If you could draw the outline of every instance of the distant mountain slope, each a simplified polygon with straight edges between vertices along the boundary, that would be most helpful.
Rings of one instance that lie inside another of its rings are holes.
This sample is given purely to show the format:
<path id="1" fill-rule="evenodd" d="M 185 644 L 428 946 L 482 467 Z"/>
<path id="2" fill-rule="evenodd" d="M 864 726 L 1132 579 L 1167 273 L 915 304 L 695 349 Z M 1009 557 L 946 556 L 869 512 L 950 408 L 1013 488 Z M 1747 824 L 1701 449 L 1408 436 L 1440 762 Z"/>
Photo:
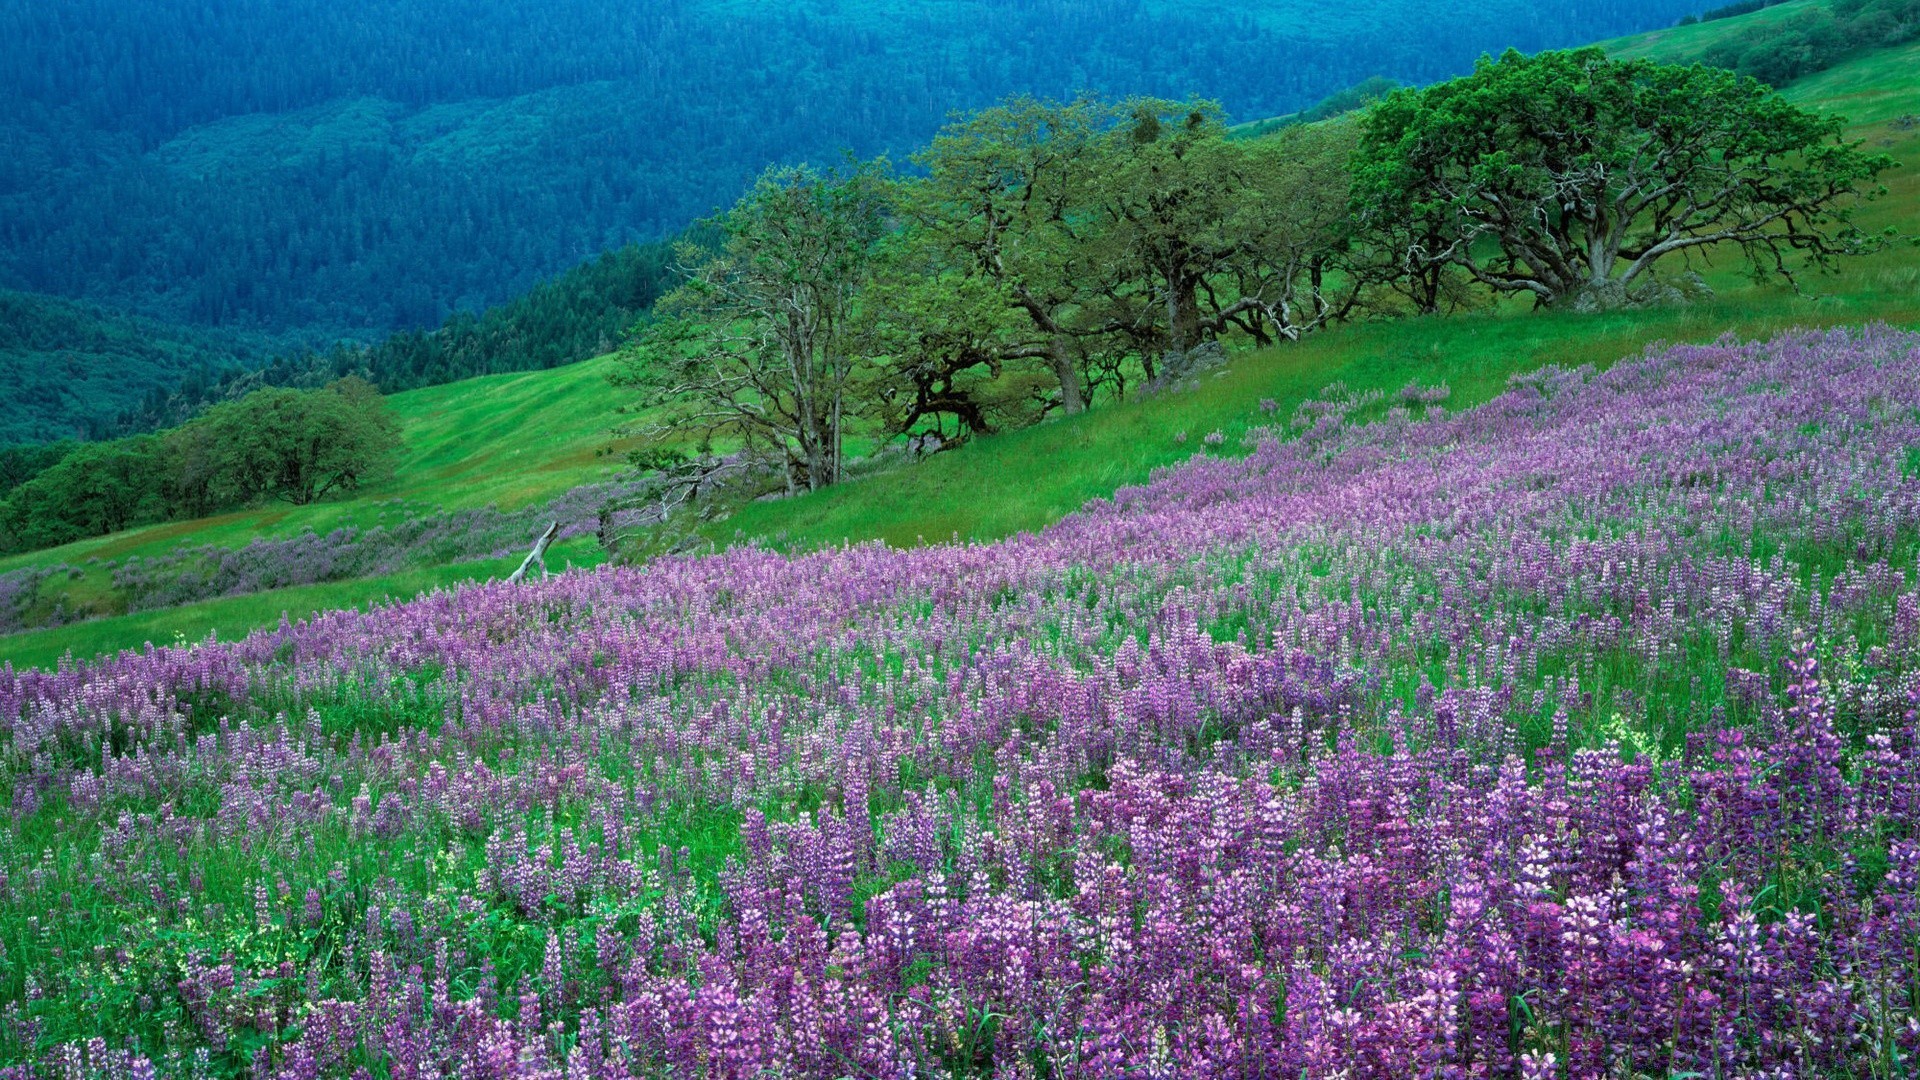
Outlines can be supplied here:
<path id="1" fill-rule="evenodd" d="M 1799 83 L 1852 59 L 1874 55 L 1885 61 L 1899 55 L 1903 48 L 1920 42 L 1920 0 L 1787 0 L 1738 15 L 1712 17 L 1662 30 L 1641 33 L 1606 45 L 1611 54 L 1625 58 L 1647 57 L 1675 63 L 1702 63 L 1732 69 L 1781 88 Z M 1737 10 L 1742 4 L 1717 11 Z"/>
<path id="2" fill-rule="evenodd" d="M 229 367 L 208 378 L 190 377 L 177 386 L 151 392 L 135 409 L 120 413 L 115 429 L 128 434 L 186 422 L 211 403 L 237 397 L 261 386 L 315 387 L 346 375 L 364 376 L 388 393 L 441 385 L 480 376 L 546 369 L 585 360 L 612 350 L 670 282 L 672 245 L 665 241 L 620 247 L 540 283 L 524 294 L 476 313 L 457 311 L 432 330 L 402 330 L 374 343 L 340 342 L 322 351 L 281 352 L 265 363 Z"/>
<path id="3" fill-rule="evenodd" d="M 1698 62 L 1707 51 L 1732 39 L 1760 28 L 1776 27 L 1811 13 L 1828 10 L 1828 0 L 1788 0 L 1781 3 L 1739 16 L 1653 29 L 1602 43 L 1609 55 L 1627 59 L 1649 58 L 1671 63 Z"/>
<path id="4" fill-rule="evenodd" d="M 275 345 L 261 337 L 177 325 L 113 312 L 94 305 L 27 294 L 0 291 L 0 445 L 89 437 L 112 427 L 117 418 L 155 394 L 174 394 L 184 385 L 222 369 L 255 363 Z"/>
<path id="5" fill-rule="evenodd" d="M 1240 116 L 1293 110 L 1372 74 L 1420 82 L 1464 69 L 1484 49 L 1560 45 L 1670 22 L 1689 0 L 1580 0 L 1547 8 L 1527 0 L 1474 0 L 1442 8 L 1407 0 L 1220 5 L 1189 0 L 819 0 L 793 5 L 724 0 L 561 0 L 517 5 L 451 0 L 370 0 L 345 6 L 319 0 L 0 0 L 0 273 L 0 287 L 93 299 L 180 321 L 360 336 L 437 323 L 455 309 L 479 309 L 610 247 L 671 232 L 732 197 L 767 162 L 917 148 L 951 110 L 977 107 L 1016 90 L 1064 96 L 1080 89 L 1215 97 Z"/>

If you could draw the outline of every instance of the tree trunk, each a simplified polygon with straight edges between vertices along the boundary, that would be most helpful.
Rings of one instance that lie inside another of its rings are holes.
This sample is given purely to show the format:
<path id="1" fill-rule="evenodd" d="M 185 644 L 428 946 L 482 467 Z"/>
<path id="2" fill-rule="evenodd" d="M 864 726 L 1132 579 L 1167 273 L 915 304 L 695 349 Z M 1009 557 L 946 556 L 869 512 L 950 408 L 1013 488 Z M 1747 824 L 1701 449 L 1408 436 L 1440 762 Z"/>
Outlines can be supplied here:
<path id="1" fill-rule="evenodd" d="M 836 484 L 842 480 L 843 414 L 843 396 L 837 388 L 834 393 L 829 426 L 829 445 L 827 449 L 829 460 L 829 485 Z"/>
<path id="2" fill-rule="evenodd" d="M 1156 380 L 1164 384 L 1171 384 L 1185 377 L 1190 368 L 1189 354 L 1199 344 L 1200 324 L 1197 278 L 1183 271 L 1169 271 L 1167 279 L 1168 344 L 1162 369 Z"/>
<path id="3" fill-rule="evenodd" d="M 1190 283 L 1185 282 L 1177 270 L 1170 268 L 1166 271 L 1166 300 L 1168 324 L 1167 350 L 1169 354 L 1182 354 L 1191 346 L 1192 338 L 1187 331 L 1193 321 L 1189 315 L 1189 309 L 1196 302 Z"/>
<path id="4" fill-rule="evenodd" d="M 1063 410 L 1069 415 L 1083 412 L 1086 407 L 1084 392 L 1071 350 L 1064 335 L 1055 334 L 1049 342 L 1049 360 L 1060 386 Z"/>

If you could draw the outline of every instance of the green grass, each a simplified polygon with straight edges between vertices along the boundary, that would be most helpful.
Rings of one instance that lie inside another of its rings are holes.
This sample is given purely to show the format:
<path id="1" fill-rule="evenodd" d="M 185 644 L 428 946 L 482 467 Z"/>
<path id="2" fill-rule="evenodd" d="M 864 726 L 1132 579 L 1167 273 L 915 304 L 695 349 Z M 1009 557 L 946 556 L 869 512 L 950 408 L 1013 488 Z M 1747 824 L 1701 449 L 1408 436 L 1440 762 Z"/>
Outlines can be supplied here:
<path id="1" fill-rule="evenodd" d="M 1920 115 L 1920 69 L 1920 41 L 1859 55 L 1843 64 L 1798 80 L 1784 91 L 1785 95 L 1798 103 L 1837 112 L 1858 125 L 1872 125 L 1874 130 L 1863 132 L 1871 142 L 1889 146 L 1898 144 L 1900 131 L 1891 127 L 1878 130 L 1898 118 Z M 1910 169 L 1920 169 L 1920 162 L 1909 154 L 1905 157 Z"/>
<path id="2" fill-rule="evenodd" d="M 900 546 L 958 538 L 988 540 L 1039 528 L 1084 504 L 1193 454 L 1203 436 L 1218 429 L 1232 446 L 1246 429 L 1266 422 L 1258 406 L 1263 397 L 1274 400 L 1283 419 L 1300 402 L 1337 380 L 1356 390 L 1396 391 L 1410 382 L 1448 384 L 1453 408 L 1480 403 L 1502 390 L 1509 375 L 1548 364 L 1608 363 L 1658 341 L 1709 341 L 1732 328 L 1750 336 L 1790 327 L 1878 319 L 1920 326 L 1920 298 L 1909 291 L 1887 294 L 1882 303 L 1860 294 L 1806 300 L 1783 290 L 1759 290 L 1690 308 L 1588 315 L 1483 315 L 1370 324 L 1338 329 L 1299 345 L 1247 354 L 1192 392 L 1140 400 L 976 442 L 958 451 L 802 498 L 750 505 L 730 519 L 709 526 L 706 533 L 720 543 L 742 534 L 790 549 L 874 539 Z"/>
<path id="3" fill-rule="evenodd" d="M 182 543 L 241 544 L 256 537 L 283 537 L 347 526 L 371 527 L 411 509 L 459 509 L 493 504 L 508 510 L 548 500 L 574 487 L 616 475 L 623 459 L 601 453 L 619 446 L 611 431 L 623 418 L 615 411 L 623 400 L 605 381 L 611 360 L 602 358 L 549 371 L 491 376 L 397 394 L 388 399 L 402 423 L 403 449 L 392 479 L 363 489 L 350 498 L 297 507 L 277 503 L 194 521 L 160 524 L 0 560 L 0 573 L 23 566 L 85 563 L 159 554 Z"/>
<path id="4" fill-rule="evenodd" d="M 1036 528 L 1195 452 L 1205 434 L 1218 429 L 1230 440 L 1263 420 L 1258 403 L 1270 397 L 1282 416 L 1332 382 L 1393 392 L 1410 382 L 1449 384 L 1455 409 L 1497 394 L 1511 374 L 1547 364 L 1605 364 L 1657 342 L 1703 341 L 1729 332 L 1753 338 L 1791 327 L 1883 321 L 1920 327 L 1920 251 L 1904 245 L 1849 264 L 1836 276 L 1807 280 L 1805 293 L 1745 282 L 1732 266 L 1703 266 L 1718 298 L 1687 308 L 1586 315 L 1532 312 L 1519 302 L 1473 316 L 1359 324 L 1316 335 L 1299 344 L 1237 354 L 1229 368 L 1194 391 L 1130 402 L 996 436 L 915 465 L 900 465 L 822 493 L 750 506 L 702 530 L 717 545 L 748 538 L 791 549 L 874 540 L 902 546 L 960 538 L 989 540 Z M 393 480 L 340 501 L 302 508 L 270 507 L 138 530 L 0 561 L 0 568 L 65 564 L 82 571 L 58 587 L 70 608 L 111 612 L 115 602 L 107 562 L 163 552 L 181 543 L 238 545 L 256 537 L 379 524 L 383 517 L 422 509 L 528 505 L 617 472 L 613 429 L 625 397 L 605 383 L 609 358 L 548 371 L 489 377 L 395 395 L 406 448 Z M 360 604 L 500 572 L 487 562 L 366 580 L 301 587 L 0 638 L 0 662 L 40 665 L 185 637 L 232 636 L 327 608 Z M 1886 177 L 1890 194 L 1861 213 L 1862 225 L 1920 234 L 1920 131 L 1893 122 L 1920 111 L 1920 44 L 1864 54 L 1786 88 L 1790 99 L 1850 117 L 1856 136 L 1910 164 Z M 1754 19 L 1788 17 L 1800 2 L 1747 16 L 1626 39 L 1620 50 L 1679 59 Z M 593 545 L 582 540 L 557 561 L 588 562 Z"/>
<path id="5" fill-rule="evenodd" d="M 1649 58 L 1668 63 L 1689 63 L 1699 60 L 1706 51 L 1751 29 L 1772 26 L 1792 20 L 1805 12 L 1829 7 L 1827 0 L 1790 0 L 1784 3 L 1740 16 L 1654 30 L 1601 43 L 1610 56 L 1623 59 Z"/>
<path id="6" fill-rule="evenodd" d="M 614 435 L 621 399 L 604 380 L 610 362 L 602 359 L 544 372 L 492 376 L 400 394 L 389 399 L 402 421 L 404 448 L 393 479 L 343 499 L 303 507 L 267 506 L 194 521 L 167 523 L 0 560 L 0 572 L 26 566 L 70 565 L 80 576 L 42 586 L 43 608 L 57 600 L 72 612 L 107 616 L 54 628 L 0 637 L 0 663 L 51 667 L 70 651 L 77 658 L 216 633 L 227 638 L 323 610 L 362 604 L 503 573 L 501 561 L 481 561 L 360 580 L 297 587 L 124 615 L 124 600 L 112 589 L 111 566 L 130 557 L 152 557 L 184 544 L 242 545 L 256 537 L 283 537 L 350 526 L 366 529 L 417 512 L 494 504 L 507 509 L 543 502 L 577 486 L 613 476 L 622 465 Z M 549 560 L 555 567 L 599 561 L 598 545 L 584 539 L 556 547 Z"/>

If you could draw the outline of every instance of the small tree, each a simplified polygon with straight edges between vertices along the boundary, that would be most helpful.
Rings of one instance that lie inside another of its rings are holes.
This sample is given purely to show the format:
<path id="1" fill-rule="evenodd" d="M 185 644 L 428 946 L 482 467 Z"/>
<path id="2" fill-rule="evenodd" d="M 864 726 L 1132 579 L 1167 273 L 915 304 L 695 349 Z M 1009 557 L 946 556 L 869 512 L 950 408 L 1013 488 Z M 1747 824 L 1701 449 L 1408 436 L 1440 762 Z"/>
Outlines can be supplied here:
<path id="1" fill-rule="evenodd" d="M 162 495 L 161 462 L 153 436 L 136 437 L 83 445 L 11 493 L 0 516 L 11 546 L 27 550 L 53 546 L 164 519 L 167 513 Z"/>
<path id="2" fill-rule="evenodd" d="M 1393 246 L 1405 271 L 1438 287 L 1437 269 L 1455 265 L 1495 291 L 1532 294 L 1540 305 L 1614 306 L 1648 298 L 1653 270 L 1664 260 L 1717 245 L 1738 248 L 1757 276 L 1778 275 L 1791 281 L 1801 267 L 1829 268 L 1836 256 L 1861 249 L 1864 239 L 1849 221 L 1849 207 L 1892 162 L 1841 139 L 1842 121 L 1799 110 L 1755 80 L 1712 68 L 1610 60 L 1597 48 L 1483 60 L 1472 75 L 1424 89 L 1393 93 L 1372 109 L 1355 161 L 1354 211 L 1361 226 Z"/>
<path id="3" fill-rule="evenodd" d="M 210 410 L 202 420 L 220 453 L 217 478 L 209 483 L 239 499 L 275 498 L 304 506 L 334 491 L 352 489 L 386 474 L 399 447 L 398 425 L 372 386 L 357 377 L 345 378 L 318 390 L 267 388 Z"/>
<path id="4" fill-rule="evenodd" d="M 192 519 L 202 517 L 237 499 L 229 474 L 232 466 L 228 451 L 213 424 L 200 419 L 163 432 L 159 437 L 164 479 L 163 489 L 170 516 Z"/>
<path id="5" fill-rule="evenodd" d="M 806 167 L 770 169 L 733 208 L 710 223 L 723 237 L 717 251 L 682 248 L 684 283 L 660 301 L 658 320 L 644 330 L 613 379 L 640 390 L 642 406 L 658 410 L 654 432 L 668 439 L 739 445 L 783 460 L 790 483 L 816 490 L 840 481 L 842 446 L 853 409 L 849 398 L 866 359 L 855 350 L 849 327 L 855 296 L 871 275 L 874 249 L 888 223 L 889 189 L 884 161 L 827 173 Z"/>

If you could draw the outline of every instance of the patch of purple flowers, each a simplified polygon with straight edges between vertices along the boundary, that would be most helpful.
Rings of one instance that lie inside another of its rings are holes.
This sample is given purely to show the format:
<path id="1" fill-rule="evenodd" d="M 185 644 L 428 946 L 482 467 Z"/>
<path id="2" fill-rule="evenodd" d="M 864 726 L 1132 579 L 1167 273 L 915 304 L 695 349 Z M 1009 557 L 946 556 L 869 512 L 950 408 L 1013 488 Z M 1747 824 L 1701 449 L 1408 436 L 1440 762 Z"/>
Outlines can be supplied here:
<path id="1" fill-rule="evenodd" d="M 285 587 L 390 574 L 402 570 L 500 556 L 525 548 L 550 520 L 561 522 L 560 540 L 595 530 L 601 505 L 628 494 L 631 485 L 612 483 L 583 486 L 547 504 L 509 512 L 491 507 L 408 516 L 397 522 L 368 529 L 342 528 L 322 534 L 309 531 L 286 539 L 257 539 L 237 549 L 218 545 L 183 546 L 157 557 L 129 559 L 113 572 L 113 582 L 132 611 L 164 608 L 224 596 L 242 595 Z"/>
<path id="2" fill-rule="evenodd" d="M 51 578 L 61 577 L 78 578 L 84 572 L 80 569 L 63 563 L 49 566 L 27 566 L 0 574 L 0 634 L 12 633 L 37 626 L 59 625 L 68 620 L 69 614 L 65 605 L 57 600 L 49 606 L 42 603 L 41 585 Z"/>
<path id="3" fill-rule="evenodd" d="M 0 633 L 10 633 L 26 628 L 28 611 L 37 598 L 39 587 L 44 580 L 53 574 L 53 570 L 43 567 L 26 567 L 0 574 Z"/>
<path id="4" fill-rule="evenodd" d="M 371 611 L 333 613 L 232 644 L 151 650 L 88 666 L 0 675 L 13 818 L 0 851 L 9 1076 L 530 1077 L 1371 1077 L 1908 1076 L 1920 1047 L 1920 486 L 1905 457 L 1920 440 L 1920 338 L 1878 328 L 1668 349 L 1600 371 L 1547 370 L 1476 410 L 1352 426 L 1331 406 L 1239 457 L 1199 456 L 1035 535 L 901 551 L 870 545 L 791 557 L 749 548 L 513 586 L 481 584 Z"/>

